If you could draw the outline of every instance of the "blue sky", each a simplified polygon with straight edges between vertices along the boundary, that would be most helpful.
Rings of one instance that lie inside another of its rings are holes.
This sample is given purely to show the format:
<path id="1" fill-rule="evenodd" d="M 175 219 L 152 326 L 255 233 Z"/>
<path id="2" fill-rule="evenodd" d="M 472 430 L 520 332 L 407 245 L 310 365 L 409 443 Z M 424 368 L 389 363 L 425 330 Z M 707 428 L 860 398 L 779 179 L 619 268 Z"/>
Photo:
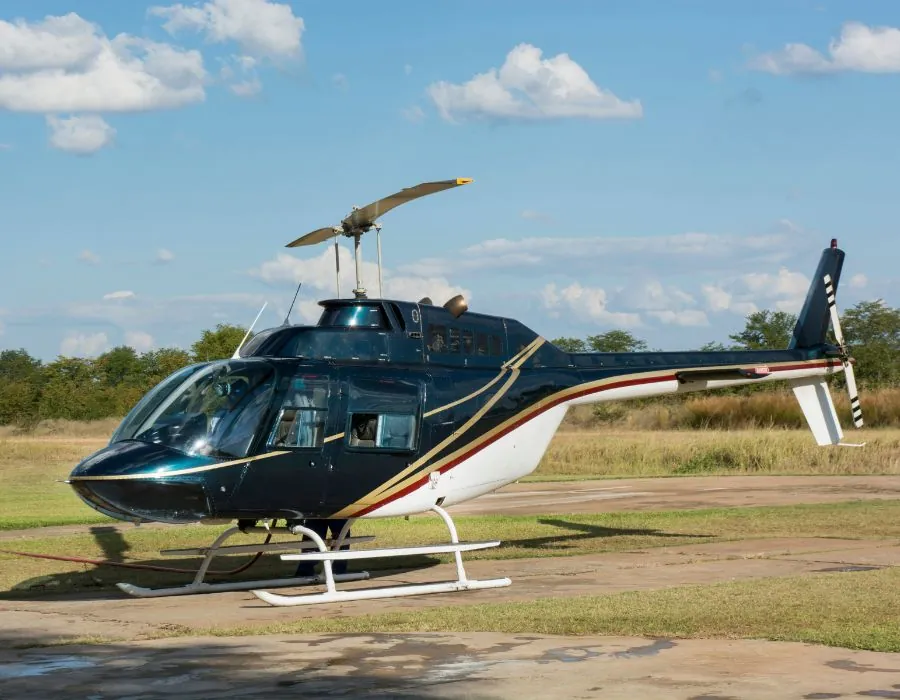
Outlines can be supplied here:
<path id="1" fill-rule="evenodd" d="M 889 2 L 566 1 L 351 4 L 222 0 L 177 5 L 133 2 L 6 0 L 0 9 L 0 205 L 4 254 L 0 258 L 0 347 L 24 347 L 39 357 L 94 354 L 122 342 L 138 347 L 187 346 L 205 329 L 221 321 L 248 324 L 268 301 L 260 326 L 280 324 L 299 278 L 305 281 L 294 320 L 311 322 L 319 315 L 315 300 L 335 296 L 331 245 L 287 250 L 284 244 L 309 230 L 338 223 L 351 208 L 423 181 L 472 176 L 475 183 L 405 205 L 384 216 L 385 296 L 444 299 L 464 290 L 473 310 L 516 317 L 549 338 L 627 328 L 656 347 L 675 350 L 727 338 L 754 308 L 798 309 L 822 248 L 835 236 L 847 252 L 839 305 L 880 297 L 898 306 L 896 164 L 900 158 L 900 5 Z M 376 293 L 374 233 L 364 237 L 364 283 Z M 352 288 L 350 248 L 344 245 L 342 294 Z"/>

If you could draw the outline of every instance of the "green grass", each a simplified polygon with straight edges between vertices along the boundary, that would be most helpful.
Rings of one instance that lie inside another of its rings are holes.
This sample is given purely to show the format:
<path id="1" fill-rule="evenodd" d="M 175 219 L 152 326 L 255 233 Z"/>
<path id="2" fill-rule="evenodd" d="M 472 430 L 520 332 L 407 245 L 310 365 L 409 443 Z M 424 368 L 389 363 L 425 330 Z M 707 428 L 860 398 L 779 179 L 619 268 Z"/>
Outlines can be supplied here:
<path id="1" fill-rule="evenodd" d="M 480 631 L 568 635 L 612 635 L 678 638 L 750 638 L 815 643 L 849 648 L 891 652 L 900 652 L 900 629 L 896 612 L 900 603 L 900 569 L 890 568 L 873 571 L 818 574 L 670 588 L 601 596 L 538 599 L 534 601 L 430 608 L 408 613 L 390 613 L 345 617 L 330 616 L 259 627 L 193 629 L 190 634 L 228 636 L 283 633 L 460 632 Z"/>
<path id="2" fill-rule="evenodd" d="M 109 520 L 84 504 L 66 483 L 61 483 L 79 461 L 105 444 L 104 440 L 93 438 L 63 438 L 41 437 L 37 438 L 0 438 L 0 530 L 20 529 L 55 525 L 101 523 Z"/>
<path id="3" fill-rule="evenodd" d="M 462 516 L 456 519 L 461 540 L 500 539 L 501 547 L 468 553 L 466 559 L 504 559 L 565 556 L 764 537 L 853 537 L 866 539 L 900 537 L 900 500 L 767 507 L 650 512 L 626 512 L 585 515 L 505 516 Z M 127 561 L 139 561 L 193 570 L 198 566 L 199 557 L 176 559 L 159 556 L 159 550 L 208 545 L 223 528 L 200 526 L 126 529 L 124 537 L 99 527 L 95 533 L 18 540 L 0 543 L 0 549 L 104 559 L 120 557 Z M 183 582 L 188 574 L 114 570 L 107 567 L 25 558 L 0 553 L 0 591 L 27 591 L 30 587 L 52 585 L 55 590 L 104 587 L 124 578 L 146 585 L 168 585 Z M 447 530 L 436 516 L 418 516 L 406 521 L 401 518 L 360 521 L 352 534 L 377 536 L 367 547 L 398 546 L 447 541 Z M 269 555 L 241 578 L 282 576 L 291 566 Z M 450 561 L 450 555 L 399 560 L 401 564 L 414 565 Z M 218 559 L 212 567 L 225 570 L 247 560 L 246 556 Z M 398 560 L 366 563 L 367 569 L 397 567 Z M 237 538 L 233 543 L 261 542 L 260 536 Z"/>

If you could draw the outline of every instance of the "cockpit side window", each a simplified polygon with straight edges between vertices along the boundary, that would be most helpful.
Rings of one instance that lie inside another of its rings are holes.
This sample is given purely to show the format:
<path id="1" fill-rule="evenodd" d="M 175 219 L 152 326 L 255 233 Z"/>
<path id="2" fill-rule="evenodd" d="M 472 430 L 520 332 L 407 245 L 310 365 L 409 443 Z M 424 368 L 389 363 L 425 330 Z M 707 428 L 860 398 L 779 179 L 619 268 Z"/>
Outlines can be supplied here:
<path id="1" fill-rule="evenodd" d="M 351 447 L 404 451 L 414 450 L 416 433 L 416 415 L 407 413 L 374 413 L 361 412 L 351 414 L 348 440 Z"/>
<path id="2" fill-rule="evenodd" d="M 292 448 L 320 448 L 324 443 L 327 415 L 329 386 L 327 379 L 299 375 L 292 378 L 285 394 L 268 441 L 268 446 L 275 449 Z"/>

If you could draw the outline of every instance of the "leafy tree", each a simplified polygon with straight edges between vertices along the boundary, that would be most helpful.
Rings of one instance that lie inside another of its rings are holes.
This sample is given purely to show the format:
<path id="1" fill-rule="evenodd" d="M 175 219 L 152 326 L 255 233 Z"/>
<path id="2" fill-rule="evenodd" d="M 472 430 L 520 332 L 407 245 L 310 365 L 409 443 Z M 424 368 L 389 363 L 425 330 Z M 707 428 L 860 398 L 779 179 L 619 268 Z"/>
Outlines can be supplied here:
<path id="1" fill-rule="evenodd" d="M 796 315 L 782 311 L 761 310 L 747 315 L 745 329 L 737 334 L 730 335 L 729 338 L 737 343 L 740 349 L 754 350 L 759 349 L 783 349 L 788 347 L 797 319 Z"/>
<path id="2" fill-rule="evenodd" d="M 628 331 L 620 330 L 612 330 L 602 334 L 587 337 L 587 343 L 594 352 L 637 352 L 646 350 L 647 346 L 646 342 L 637 338 Z"/>
<path id="3" fill-rule="evenodd" d="M 698 348 L 698 350 L 703 352 L 726 351 L 734 348 L 717 341 L 712 341 L 706 343 Z"/>
<path id="4" fill-rule="evenodd" d="M 39 359 L 34 358 L 24 349 L 6 350 L 0 352 L 0 381 L 32 381 L 40 375 L 42 364 Z"/>
<path id="5" fill-rule="evenodd" d="M 174 372 L 192 363 L 193 359 L 190 353 L 179 348 L 163 348 L 158 350 L 144 353 L 141 358 L 142 373 L 147 377 L 146 381 L 149 386 L 155 385 Z"/>
<path id="6" fill-rule="evenodd" d="M 235 325 L 219 323 L 214 330 L 203 330 L 201 338 L 192 345 L 191 350 L 192 357 L 195 362 L 204 362 L 230 358 L 238 347 L 246 332 L 246 329 Z M 252 337 L 252 333 L 248 340 Z"/>
<path id="7" fill-rule="evenodd" d="M 140 382 L 142 378 L 141 363 L 137 353 L 131 346 L 118 346 L 100 355 L 93 363 L 93 368 L 99 380 L 109 386 L 116 386 L 123 383 L 132 383 Z"/>
<path id="8" fill-rule="evenodd" d="M 845 338 L 852 355 L 857 361 L 855 372 L 861 382 L 871 385 L 896 384 L 900 379 L 900 309 L 891 308 L 880 299 L 873 301 L 862 301 L 844 312 L 841 318 L 841 325 L 844 331 Z"/>
<path id="9" fill-rule="evenodd" d="M 584 340 L 570 337 L 561 337 L 550 341 L 561 350 L 568 352 L 584 352 L 587 350 L 587 346 Z"/>

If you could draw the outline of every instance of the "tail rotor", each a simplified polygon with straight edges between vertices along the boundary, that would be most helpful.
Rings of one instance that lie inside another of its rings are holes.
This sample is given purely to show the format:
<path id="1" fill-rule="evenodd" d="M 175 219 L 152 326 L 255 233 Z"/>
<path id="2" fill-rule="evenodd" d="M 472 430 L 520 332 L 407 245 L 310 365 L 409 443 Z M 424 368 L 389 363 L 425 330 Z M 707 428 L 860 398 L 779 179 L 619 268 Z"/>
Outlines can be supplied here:
<path id="1" fill-rule="evenodd" d="M 834 286 L 830 274 L 825 274 L 824 279 L 828 307 L 835 339 L 840 350 L 840 359 L 844 369 L 850 400 L 850 405 L 854 426 L 858 429 L 862 427 L 864 422 L 860 405 L 856 381 L 853 366 L 844 337 L 837 309 Z"/>

